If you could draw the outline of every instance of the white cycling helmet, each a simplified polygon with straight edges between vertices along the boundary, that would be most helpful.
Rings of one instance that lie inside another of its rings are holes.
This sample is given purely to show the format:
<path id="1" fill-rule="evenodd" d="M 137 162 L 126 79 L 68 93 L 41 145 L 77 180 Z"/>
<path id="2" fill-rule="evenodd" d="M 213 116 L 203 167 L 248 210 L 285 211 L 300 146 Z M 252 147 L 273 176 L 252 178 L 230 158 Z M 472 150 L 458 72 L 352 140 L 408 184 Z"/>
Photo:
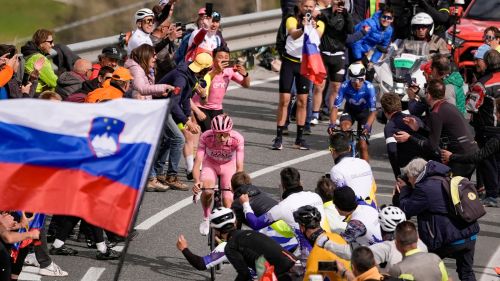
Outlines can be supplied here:
<path id="1" fill-rule="evenodd" d="M 366 74 L 366 70 L 363 64 L 359 63 L 354 63 L 350 65 L 348 69 L 348 73 L 350 78 L 364 78 Z"/>
<path id="2" fill-rule="evenodd" d="M 227 225 L 235 223 L 236 219 L 234 212 L 231 209 L 223 207 L 219 207 L 219 208 L 214 209 L 210 215 L 209 219 L 210 219 L 210 226 L 216 229 L 222 229 L 226 227 Z"/>
<path id="3" fill-rule="evenodd" d="M 135 13 L 135 20 L 136 22 L 145 18 L 146 17 L 154 17 L 154 14 L 152 10 L 148 8 L 143 8 L 139 10 Z"/>
<path id="4" fill-rule="evenodd" d="M 433 34 L 434 29 L 434 25 L 432 17 L 428 14 L 423 12 L 421 12 L 417 14 L 411 19 L 411 27 L 412 33 L 414 30 L 414 26 L 421 25 L 427 26 L 429 34 L 429 36 L 432 36 Z"/>
<path id="5" fill-rule="evenodd" d="M 379 211 L 379 222 L 383 231 L 388 232 L 394 232 L 398 224 L 404 221 L 406 221 L 406 216 L 403 211 L 399 208 L 394 206 L 388 206 Z"/>

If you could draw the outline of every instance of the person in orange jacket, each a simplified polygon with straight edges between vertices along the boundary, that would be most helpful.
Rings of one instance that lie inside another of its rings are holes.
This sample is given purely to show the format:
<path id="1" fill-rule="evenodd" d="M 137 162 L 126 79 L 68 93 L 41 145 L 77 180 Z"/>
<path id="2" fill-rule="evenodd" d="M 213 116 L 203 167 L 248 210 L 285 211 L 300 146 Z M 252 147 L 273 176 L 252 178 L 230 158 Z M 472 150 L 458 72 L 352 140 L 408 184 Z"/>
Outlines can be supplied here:
<path id="1" fill-rule="evenodd" d="M 113 99 L 118 99 L 123 97 L 124 93 L 128 91 L 130 87 L 130 83 L 133 78 L 128 69 L 122 67 L 118 67 L 113 73 L 109 87 L 99 88 L 89 93 L 85 101 L 87 103 L 94 103 L 101 102 Z"/>

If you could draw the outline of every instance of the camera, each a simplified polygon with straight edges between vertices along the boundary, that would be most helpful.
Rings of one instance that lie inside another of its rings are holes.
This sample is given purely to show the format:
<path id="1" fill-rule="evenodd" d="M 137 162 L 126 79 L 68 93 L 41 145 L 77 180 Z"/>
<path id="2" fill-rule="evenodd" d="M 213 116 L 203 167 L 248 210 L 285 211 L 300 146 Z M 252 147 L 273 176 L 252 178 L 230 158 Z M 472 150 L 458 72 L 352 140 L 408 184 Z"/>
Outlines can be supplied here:
<path id="1" fill-rule="evenodd" d="M 308 22 L 311 21 L 312 17 L 312 12 L 311 10 L 307 10 L 305 14 L 306 19 Z"/>
<path id="2" fill-rule="evenodd" d="M 337 272 L 338 270 L 337 264 L 336 261 L 318 261 L 318 272 Z"/>
<path id="3" fill-rule="evenodd" d="M 238 64 L 238 61 L 236 60 L 229 60 L 228 62 L 228 66 L 226 67 L 231 68 Z"/>

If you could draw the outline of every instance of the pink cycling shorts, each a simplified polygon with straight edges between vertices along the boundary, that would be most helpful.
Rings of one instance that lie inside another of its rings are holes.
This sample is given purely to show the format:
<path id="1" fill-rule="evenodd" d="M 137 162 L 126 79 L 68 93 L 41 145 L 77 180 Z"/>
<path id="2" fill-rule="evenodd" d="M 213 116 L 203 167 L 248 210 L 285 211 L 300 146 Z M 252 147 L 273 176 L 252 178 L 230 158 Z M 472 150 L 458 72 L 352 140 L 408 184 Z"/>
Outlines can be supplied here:
<path id="1" fill-rule="evenodd" d="M 202 164 L 202 169 L 200 179 L 202 182 L 209 181 L 217 185 L 217 176 L 220 176 L 221 180 L 221 188 L 231 188 L 231 177 L 235 174 L 236 170 L 236 161 L 235 159 L 223 164 L 214 163 L 209 160 L 205 159 Z M 229 197 L 232 198 L 234 193 L 227 191 L 222 191 L 222 197 L 225 198 Z"/>

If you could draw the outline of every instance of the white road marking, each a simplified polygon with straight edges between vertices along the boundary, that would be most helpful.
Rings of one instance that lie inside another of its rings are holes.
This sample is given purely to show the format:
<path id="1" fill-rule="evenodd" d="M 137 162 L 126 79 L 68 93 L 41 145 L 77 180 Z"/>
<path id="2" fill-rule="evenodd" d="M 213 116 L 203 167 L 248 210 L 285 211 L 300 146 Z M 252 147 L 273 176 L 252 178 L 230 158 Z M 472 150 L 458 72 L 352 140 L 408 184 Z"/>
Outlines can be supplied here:
<path id="1" fill-rule="evenodd" d="M 134 228 L 140 230 L 148 230 L 155 225 L 169 216 L 187 206 L 192 203 L 192 195 L 163 210 L 152 216 L 141 223 Z M 319 151 L 314 153 L 297 158 L 291 160 L 258 170 L 249 174 L 251 178 L 255 178 L 274 171 L 279 169 L 299 163 L 305 161 L 320 157 L 326 155 L 330 153 L 329 151 Z M 369 139 L 377 139 L 383 137 L 383 133 L 379 133 L 374 135 Z"/>
<path id="2" fill-rule="evenodd" d="M 81 280 L 82 281 L 97 281 L 103 273 L 105 270 L 105 268 L 99 267 L 90 267 L 87 271 L 86 273 Z"/>
<path id="3" fill-rule="evenodd" d="M 497 246 L 496 252 L 492 255 L 480 278 L 479 281 L 490 281 L 499 280 L 498 276 L 494 270 L 493 268 L 497 266 L 500 266 L 500 246 Z"/>

